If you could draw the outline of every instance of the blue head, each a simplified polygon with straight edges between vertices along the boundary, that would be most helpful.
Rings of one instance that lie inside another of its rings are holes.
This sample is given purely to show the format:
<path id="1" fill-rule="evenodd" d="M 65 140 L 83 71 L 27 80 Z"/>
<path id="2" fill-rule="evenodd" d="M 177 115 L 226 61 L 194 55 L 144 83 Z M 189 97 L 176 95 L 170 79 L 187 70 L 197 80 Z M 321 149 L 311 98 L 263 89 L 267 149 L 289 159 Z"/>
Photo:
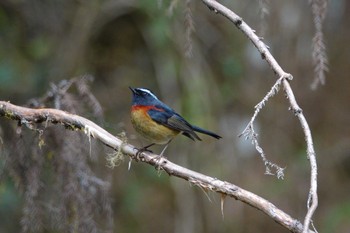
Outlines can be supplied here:
<path id="1" fill-rule="evenodd" d="M 143 105 L 147 106 L 150 105 L 154 105 L 160 102 L 153 92 L 148 89 L 144 88 L 133 88 L 129 87 L 133 94 L 132 103 L 132 105 Z"/>

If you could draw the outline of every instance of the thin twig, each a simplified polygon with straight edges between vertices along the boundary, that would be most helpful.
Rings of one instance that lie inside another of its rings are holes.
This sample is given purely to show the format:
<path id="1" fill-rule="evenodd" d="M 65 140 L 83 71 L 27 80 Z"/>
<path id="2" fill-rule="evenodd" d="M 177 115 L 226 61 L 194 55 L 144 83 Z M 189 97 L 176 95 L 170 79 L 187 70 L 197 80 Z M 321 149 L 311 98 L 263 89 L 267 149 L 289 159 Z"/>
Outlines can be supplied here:
<path id="1" fill-rule="evenodd" d="M 124 154 L 137 161 L 142 161 L 166 172 L 170 175 L 184 179 L 204 190 L 213 191 L 225 196 L 229 196 L 245 203 L 263 212 L 279 224 L 293 232 L 301 233 L 304 227 L 300 222 L 278 208 L 270 202 L 263 198 L 255 194 L 241 188 L 231 183 L 199 173 L 176 164 L 163 157 L 159 161 L 158 155 L 148 152 L 144 152 L 136 156 L 138 150 L 132 145 L 127 143 L 111 134 L 93 122 L 83 117 L 55 109 L 34 109 L 17 106 L 8 102 L 0 101 L 0 117 L 3 117 L 21 122 L 27 122 L 27 125 L 42 124 L 60 124 L 71 130 L 81 131 L 98 140 L 117 151 L 119 150 Z"/>
<path id="2" fill-rule="evenodd" d="M 288 81 L 292 80 L 292 75 L 287 73 L 283 70 L 275 59 L 269 51 L 268 47 L 264 44 L 262 40 L 256 34 L 254 30 L 249 27 L 240 17 L 231 10 L 226 7 L 220 3 L 214 0 L 201 0 L 210 9 L 217 13 L 221 14 L 235 24 L 235 26 L 243 32 L 251 41 L 261 54 L 262 58 L 266 60 L 270 67 L 278 77 L 283 80 L 282 83 L 285 92 L 290 104 L 290 108 L 298 118 L 304 133 L 307 146 L 307 155 L 310 162 L 311 172 L 309 196 L 308 202 L 307 206 L 308 210 L 304 220 L 304 226 L 303 233 L 309 232 L 309 226 L 313 215 L 318 205 L 317 186 L 317 166 L 315 150 L 314 149 L 311 131 L 301 109 L 297 103 L 293 92 Z"/>
<path id="3" fill-rule="evenodd" d="M 254 129 L 253 125 L 256 118 L 260 111 L 266 104 L 270 98 L 271 98 L 278 93 L 280 85 L 281 85 L 283 79 L 281 78 L 276 81 L 276 82 L 272 87 L 270 91 L 266 94 L 262 101 L 258 103 L 255 107 L 255 111 L 250 121 L 239 137 L 244 136 L 247 141 L 247 139 L 251 140 L 256 149 L 260 155 L 265 165 L 265 170 L 266 168 L 265 174 L 270 175 L 276 175 L 278 179 L 283 179 L 284 177 L 284 168 L 282 168 L 276 164 L 272 162 L 267 159 L 265 153 L 258 143 L 257 134 Z M 275 172 L 271 172 L 270 168 L 274 168 Z"/>

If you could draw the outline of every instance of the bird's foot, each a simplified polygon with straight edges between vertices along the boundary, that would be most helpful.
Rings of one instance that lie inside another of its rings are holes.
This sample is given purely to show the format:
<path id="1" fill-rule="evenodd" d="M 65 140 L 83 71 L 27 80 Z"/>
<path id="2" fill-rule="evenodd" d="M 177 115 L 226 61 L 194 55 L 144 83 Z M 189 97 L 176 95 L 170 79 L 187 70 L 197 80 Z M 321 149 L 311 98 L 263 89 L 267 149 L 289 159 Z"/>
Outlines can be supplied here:
<path id="1" fill-rule="evenodd" d="M 140 161 L 141 159 L 141 154 L 144 152 L 148 152 L 152 153 L 154 152 L 149 149 L 147 148 L 149 147 L 144 147 L 139 149 L 138 149 L 136 153 L 136 161 Z"/>
<path id="2" fill-rule="evenodd" d="M 162 166 L 161 165 L 167 162 L 166 161 L 165 159 L 167 159 L 162 155 L 158 155 L 154 157 L 153 160 L 154 162 L 155 160 L 155 166 L 156 170 L 160 171 L 162 168 Z"/>
<path id="3" fill-rule="evenodd" d="M 163 155 L 168 146 L 171 141 L 172 140 L 170 140 L 163 149 L 161 153 L 159 153 L 161 154 L 155 157 L 156 163 L 156 168 L 159 172 L 161 168 L 161 165 L 164 161 L 165 163 L 165 159 L 163 162 L 162 159 L 162 158 L 166 158 L 164 157 L 163 156 Z"/>

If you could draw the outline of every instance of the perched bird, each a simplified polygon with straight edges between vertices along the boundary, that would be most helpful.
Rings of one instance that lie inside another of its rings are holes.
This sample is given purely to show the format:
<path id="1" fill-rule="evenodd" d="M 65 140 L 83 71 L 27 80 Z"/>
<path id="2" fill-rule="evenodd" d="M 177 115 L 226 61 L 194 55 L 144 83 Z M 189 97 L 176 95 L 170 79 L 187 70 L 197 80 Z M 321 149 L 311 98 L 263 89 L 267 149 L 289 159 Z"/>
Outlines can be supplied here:
<path id="1" fill-rule="evenodd" d="M 139 153 L 146 150 L 155 144 L 161 145 L 166 144 L 160 155 L 161 157 L 168 145 L 174 137 L 181 133 L 193 140 L 202 140 L 196 133 L 197 132 L 211 136 L 217 139 L 221 139 L 221 136 L 209 131 L 190 124 L 180 115 L 171 108 L 157 98 L 155 94 L 148 89 L 144 88 L 133 88 L 129 87 L 133 94 L 131 112 L 131 121 L 133 126 L 138 133 L 146 139 L 151 142 L 151 144 L 140 149 Z"/>

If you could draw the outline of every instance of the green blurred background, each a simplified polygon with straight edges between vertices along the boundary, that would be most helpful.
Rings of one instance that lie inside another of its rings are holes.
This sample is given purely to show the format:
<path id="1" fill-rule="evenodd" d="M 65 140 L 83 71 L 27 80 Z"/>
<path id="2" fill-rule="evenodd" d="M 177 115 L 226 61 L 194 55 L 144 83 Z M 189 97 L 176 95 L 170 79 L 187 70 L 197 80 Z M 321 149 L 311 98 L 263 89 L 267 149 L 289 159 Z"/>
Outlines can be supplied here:
<path id="1" fill-rule="evenodd" d="M 218 133 L 224 138 L 219 141 L 203 136 L 203 142 L 193 142 L 184 137 L 179 137 L 169 146 L 166 155 L 170 160 L 196 171 L 234 183 L 267 199 L 296 219 L 302 220 L 306 212 L 310 170 L 305 151 L 304 137 L 298 121 L 288 109 L 289 105 L 282 91 L 267 103 L 255 123 L 260 142 L 270 160 L 286 168 L 284 181 L 264 174 L 264 164 L 250 142 L 238 137 L 252 116 L 255 107 L 277 79 L 255 48 L 235 26 L 223 17 L 212 12 L 201 1 L 190 1 L 189 5 L 179 1 L 131 1 L 93 0 L 85 1 L 63 0 L 0 0 L 0 99 L 24 106 L 30 98 L 43 96 L 52 83 L 86 74 L 94 75 L 91 91 L 102 105 L 105 118 L 101 126 L 116 135 L 125 130 L 129 142 L 140 147 L 144 143 L 135 133 L 129 119 L 131 95 L 128 86 L 149 88 L 191 122 Z M 292 87 L 312 130 L 319 168 L 319 207 L 313 220 L 319 232 L 350 232 L 350 107 L 349 50 L 350 2 L 345 0 L 330 1 L 324 28 L 330 69 L 326 84 L 313 91 L 309 88 L 314 77 L 311 45 L 314 32 L 311 10 L 307 1 L 269 1 L 267 18 L 262 19 L 260 1 L 223 1 L 260 34 L 283 69 L 293 75 Z M 129 172 L 127 159 L 114 169 L 109 168 L 105 159 L 106 153 L 101 153 L 98 161 L 91 161 L 91 169 L 112 184 L 108 194 L 111 199 L 113 214 L 113 232 L 289 232 L 258 211 L 233 199 L 226 198 L 224 209 L 225 217 L 221 216 L 220 195 L 204 192 L 185 181 L 158 172 L 151 167 L 141 163 L 133 163 Z M 1 160 L 0 207 L 0 232 L 19 232 L 23 205 L 23 194 L 4 170 L 5 162 Z M 5 139 L 10 124 L 15 129 L 15 123 L 1 118 L 0 123 L 0 136 Z M 4 143 L 0 153 L 9 153 L 10 148 Z M 57 232 L 46 228 L 43 232 Z"/>

